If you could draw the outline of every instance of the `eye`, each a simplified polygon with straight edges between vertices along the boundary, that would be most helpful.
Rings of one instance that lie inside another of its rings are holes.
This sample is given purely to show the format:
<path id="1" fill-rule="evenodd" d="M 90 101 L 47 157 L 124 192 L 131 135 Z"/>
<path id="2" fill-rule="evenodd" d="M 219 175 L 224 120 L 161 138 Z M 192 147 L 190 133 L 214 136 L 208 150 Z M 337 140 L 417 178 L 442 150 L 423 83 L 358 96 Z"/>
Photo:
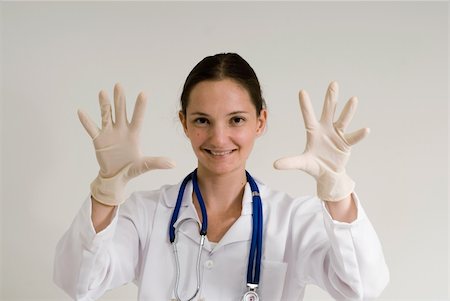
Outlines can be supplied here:
<path id="1" fill-rule="evenodd" d="M 199 118 L 194 119 L 194 124 L 197 125 L 201 126 L 206 125 L 210 122 L 209 121 L 207 118 L 203 117 L 199 117 Z"/>
<path id="2" fill-rule="evenodd" d="M 234 125 L 242 125 L 246 120 L 246 119 L 240 116 L 234 116 L 233 118 L 232 116 L 231 123 Z"/>

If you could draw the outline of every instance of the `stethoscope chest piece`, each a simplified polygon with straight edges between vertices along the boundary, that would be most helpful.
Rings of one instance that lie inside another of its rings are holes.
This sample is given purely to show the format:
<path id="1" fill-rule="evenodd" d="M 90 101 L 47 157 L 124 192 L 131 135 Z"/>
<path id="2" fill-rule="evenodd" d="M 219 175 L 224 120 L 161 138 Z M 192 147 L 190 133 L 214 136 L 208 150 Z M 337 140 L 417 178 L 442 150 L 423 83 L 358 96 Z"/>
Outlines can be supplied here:
<path id="1" fill-rule="evenodd" d="M 242 300 L 243 301 L 260 301 L 258 294 L 254 291 L 250 290 L 251 291 L 246 292 L 243 297 Z"/>

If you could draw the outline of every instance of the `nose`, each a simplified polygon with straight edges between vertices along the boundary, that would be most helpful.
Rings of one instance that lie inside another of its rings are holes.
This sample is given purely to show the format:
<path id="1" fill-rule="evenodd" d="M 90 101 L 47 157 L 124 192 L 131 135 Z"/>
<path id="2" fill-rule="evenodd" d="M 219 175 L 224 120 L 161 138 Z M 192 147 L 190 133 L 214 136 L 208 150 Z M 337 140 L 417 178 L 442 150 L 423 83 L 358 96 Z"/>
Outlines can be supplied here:
<path id="1" fill-rule="evenodd" d="M 223 124 L 219 123 L 215 123 L 210 129 L 209 137 L 210 139 L 210 143 L 215 147 L 219 148 L 226 145 L 228 141 L 229 137 L 229 130 L 227 126 Z"/>

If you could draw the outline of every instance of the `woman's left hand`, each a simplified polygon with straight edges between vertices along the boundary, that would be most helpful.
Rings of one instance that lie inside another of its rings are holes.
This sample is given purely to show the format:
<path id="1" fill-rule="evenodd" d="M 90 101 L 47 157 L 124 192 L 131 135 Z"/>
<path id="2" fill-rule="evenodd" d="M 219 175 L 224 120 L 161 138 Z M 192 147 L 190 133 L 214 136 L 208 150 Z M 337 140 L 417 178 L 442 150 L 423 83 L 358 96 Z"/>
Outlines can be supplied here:
<path id="1" fill-rule="evenodd" d="M 317 122 L 308 94 L 302 89 L 299 94 L 300 105 L 304 121 L 307 134 L 307 142 L 303 154 L 296 156 L 281 158 L 274 162 L 275 169 L 299 169 L 305 171 L 316 179 L 317 183 L 317 193 L 319 198 L 326 201 L 338 201 L 344 199 L 352 193 L 355 185 L 353 180 L 346 174 L 345 167 L 348 161 L 350 155 L 351 147 L 369 134 L 369 128 L 363 128 L 351 133 L 345 133 L 345 130 L 350 122 L 355 112 L 357 104 L 357 97 L 350 98 L 337 121 L 333 122 L 337 102 L 338 88 L 337 82 L 333 81 L 329 85 L 326 95 L 320 120 Z"/>

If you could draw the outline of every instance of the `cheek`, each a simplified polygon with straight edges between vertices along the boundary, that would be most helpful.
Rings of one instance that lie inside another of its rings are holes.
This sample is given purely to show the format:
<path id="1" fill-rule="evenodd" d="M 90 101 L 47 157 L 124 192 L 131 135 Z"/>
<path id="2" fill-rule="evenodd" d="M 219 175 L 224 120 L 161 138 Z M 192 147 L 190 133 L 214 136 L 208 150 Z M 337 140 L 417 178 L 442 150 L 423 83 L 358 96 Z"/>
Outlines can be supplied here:
<path id="1" fill-rule="evenodd" d="M 237 142 L 242 145 L 246 145 L 250 146 L 253 145 L 256 138 L 256 131 L 252 129 L 247 129 L 244 131 L 240 131 L 235 137 Z"/>
<path id="2" fill-rule="evenodd" d="M 204 131 L 199 130 L 194 128 L 190 128 L 188 132 L 188 137 L 191 141 L 192 144 L 195 145 L 201 144 L 204 139 L 205 139 L 205 135 Z"/>

